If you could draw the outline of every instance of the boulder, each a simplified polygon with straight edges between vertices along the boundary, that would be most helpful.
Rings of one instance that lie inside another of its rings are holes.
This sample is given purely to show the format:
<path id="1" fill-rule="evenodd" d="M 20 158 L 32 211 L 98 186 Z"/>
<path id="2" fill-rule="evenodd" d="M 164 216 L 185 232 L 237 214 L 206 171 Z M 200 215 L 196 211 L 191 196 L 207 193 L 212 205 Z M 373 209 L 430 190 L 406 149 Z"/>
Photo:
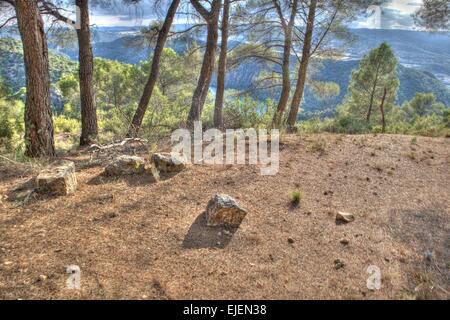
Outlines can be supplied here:
<path id="1" fill-rule="evenodd" d="M 165 153 L 157 153 L 152 156 L 152 162 L 157 169 L 161 172 L 166 173 L 173 173 L 180 172 L 184 170 L 186 166 L 186 161 L 182 157 L 175 154 Z"/>
<path id="2" fill-rule="evenodd" d="M 206 212 L 207 224 L 209 226 L 224 226 L 237 227 L 240 225 L 247 214 L 247 210 L 242 207 L 232 198 L 226 195 L 217 194 L 212 198 L 211 198 L 207 206 Z"/>
<path id="3" fill-rule="evenodd" d="M 44 170 L 40 172 L 36 179 L 36 188 L 39 193 L 42 193 L 57 196 L 63 196 L 67 195 L 72 194 L 76 191 L 77 186 L 77 182 L 75 170 L 75 164 L 70 161 L 60 161 L 50 165 L 49 167 Z"/>
<path id="4" fill-rule="evenodd" d="M 117 157 L 110 163 L 108 165 L 105 169 L 105 174 L 109 176 L 121 176 L 126 175 L 141 174 L 146 171 L 145 166 L 145 161 L 143 158 L 135 156 L 122 155 Z"/>
<path id="5" fill-rule="evenodd" d="M 336 216 L 336 221 L 345 223 L 349 223 L 354 221 L 355 219 L 354 215 L 350 213 L 342 212 L 338 212 Z"/>

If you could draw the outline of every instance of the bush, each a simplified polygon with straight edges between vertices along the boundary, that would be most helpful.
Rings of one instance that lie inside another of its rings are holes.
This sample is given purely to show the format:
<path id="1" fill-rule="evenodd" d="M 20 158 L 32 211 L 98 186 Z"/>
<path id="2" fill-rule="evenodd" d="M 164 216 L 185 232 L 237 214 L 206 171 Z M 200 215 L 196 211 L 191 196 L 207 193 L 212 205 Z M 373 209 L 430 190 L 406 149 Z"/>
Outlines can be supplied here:
<path id="1" fill-rule="evenodd" d="M 24 104 L 20 101 L 16 101 L 4 100 L 0 99 L 0 118 L 2 122 L 0 126 L 0 152 L 10 152 L 12 151 L 19 152 L 23 150 L 24 142 L 23 144 L 24 124 L 23 120 Z"/>
<path id="2" fill-rule="evenodd" d="M 273 104 L 271 100 L 269 100 L 264 103 L 258 102 L 250 97 L 238 98 L 240 97 L 234 98 L 229 97 L 224 103 L 223 118 L 223 122 L 225 127 L 230 129 L 249 128 L 261 129 L 270 127 L 273 116 Z"/>
<path id="3" fill-rule="evenodd" d="M 299 205 L 303 197 L 303 193 L 300 191 L 294 191 L 293 193 L 292 191 L 291 200 L 292 204 L 297 205 Z"/>
<path id="4" fill-rule="evenodd" d="M 341 131 L 338 128 L 335 120 L 330 118 L 327 118 L 323 120 L 319 119 L 315 118 L 317 119 L 313 119 L 302 122 L 298 127 L 300 129 L 297 131 L 304 133 L 311 133 L 332 132 L 337 132 Z"/>
<path id="5" fill-rule="evenodd" d="M 60 133 L 69 133 L 74 134 L 78 132 L 80 127 L 80 124 L 78 120 L 70 118 L 67 118 L 63 116 L 58 116 L 53 118 L 54 129 L 55 133 L 59 134 Z"/>

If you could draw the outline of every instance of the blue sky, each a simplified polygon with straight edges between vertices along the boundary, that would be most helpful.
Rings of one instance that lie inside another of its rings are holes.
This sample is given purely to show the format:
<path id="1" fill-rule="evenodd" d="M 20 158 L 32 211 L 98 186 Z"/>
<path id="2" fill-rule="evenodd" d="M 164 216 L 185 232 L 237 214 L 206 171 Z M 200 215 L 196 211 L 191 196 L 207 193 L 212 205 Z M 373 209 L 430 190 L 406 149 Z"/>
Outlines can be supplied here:
<path id="1" fill-rule="evenodd" d="M 352 27 L 361 28 L 405 29 L 413 29 L 413 20 L 410 15 L 415 12 L 421 3 L 421 0 L 391 0 L 381 6 L 379 11 L 375 10 L 373 14 L 367 17 L 363 17 L 352 24 Z M 147 1 L 143 1 L 143 3 L 135 7 L 123 7 L 119 6 L 108 10 L 96 10 L 93 14 L 92 21 L 99 26 L 139 26 L 148 25 L 154 18 L 153 8 Z M 380 21 L 376 20 L 378 12 L 380 15 Z M 178 24 L 185 22 L 178 20 Z"/>

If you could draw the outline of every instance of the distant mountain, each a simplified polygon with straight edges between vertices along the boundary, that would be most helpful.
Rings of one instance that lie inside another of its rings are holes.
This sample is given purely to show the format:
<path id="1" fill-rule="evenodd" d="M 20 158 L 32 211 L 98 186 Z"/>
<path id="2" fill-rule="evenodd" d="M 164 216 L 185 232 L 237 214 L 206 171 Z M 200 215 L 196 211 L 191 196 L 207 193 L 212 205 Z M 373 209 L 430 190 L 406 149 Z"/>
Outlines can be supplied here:
<path id="1" fill-rule="evenodd" d="M 419 92 L 432 92 L 436 96 L 438 101 L 442 102 L 450 107 L 450 89 L 432 74 L 428 72 L 399 65 L 397 71 L 400 82 L 400 87 L 398 93 L 397 103 L 400 104 L 411 99 Z M 340 103 L 346 94 L 351 75 L 351 71 L 359 66 L 359 60 L 350 61 L 326 62 L 320 72 L 314 78 L 321 81 L 330 81 L 338 83 L 341 89 L 341 94 L 334 99 L 326 103 L 316 100 L 308 89 L 304 106 L 306 111 L 320 111 L 335 106 Z"/>
<path id="2" fill-rule="evenodd" d="M 326 61 L 318 73 L 313 76 L 317 80 L 337 82 L 341 89 L 341 94 L 330 101 L 324 102 L 317 100 L 307 88 L 305 95 L 304 107 L 306 111 L 314 112 L 326 110 L 325 115 L 334 112 L 335 106 L 341 102 L 346 93 L 352 69 L 358 67 L 359 59 L 370 50 L 385 41 L 391 45 L 399 60 L 398 74 L 401 84 L 398 96 L 398 104 L 410 99 L 418 92 L 433 92 L 439 100 L 450 107 L 450 34 L 429 33 L 412 31 L 392 30 L 354 29 L 352 33 L 354 38 L 352 45 L 348 48 L 346 60 L 336 61 Z M 94 32 L 94 56 L 135 64 L 150 57 L 151 49 L 142 44 L 144 40 L 136 28 L 119 27 L 121 28 L 96 28 Z M 24 85 L 24 73 L 22 55 L 19 41 L 0 38 L 0 74 L 16 89 Z M 76 67 L 78 52 L 76 48 L 58 47 L 56 40 L 50 40 L 49 46 L 52 50 L 51 59 L 51 70 L 52 80 L 57 80 L 61 74 Z M 234 70 L 230 71 L 227 76 L 227 89 L 248 90 L 260 71 L 260 65 L 253 63 L 247 63 Z M 179 53 L 185 50 L 187 44 L 182 41 L 172 41 L 167 44 Z M 259 92 L 256 96 L 262 99 L 269 96 L 276 97 L 276 93 L 270 92 Z"/>
<path id="3" fill-rule="evenodd" d="M 347 56 L 349 60 L 359 60 L 365 54 L 383 42 L 388 42 L 392 47 L 401 64 L 405 66 L 429 72 L 450 87 L 450 33 L 433 33 L 413 31 L 387 29 L 383 30 L 369 29 L 351 29 L 350 32 L 354 40 L 347 50 Z M 136 46 L 137 43 L 142 43 L 142 37 L 136 28 L 118 27 L 116 28 L 96 28 L 94 34 L 94 51 L 97 56 L 133 64 L 147 58 L 151 52 L 150 48 L 143 46 Z M 76 50 L 63 48 L 58 48 L 59 52 L 66 54 L 75 60 L 78 54 Z M 170 42 L 169 45 L 178 51 L 184 49 L 176 42 Z M 183 29 L 182 25 L 177 25 L 176 30 Z"/>
<path id="4" fill-rule="evenodd" d="M 393 49 L 400 63 L 405 66 L 430 72 L 450 87 L 450 33 L 436 33 L 400 30 L 353 29 L 351 32 L 355 37 L 355 41 L 348 50 L 348 56 L 352 59 L 361 59 L 363 55 L 383 42 L 387 42 Z"/>
<path id="5" fill-rule="evenodd" d="M 5 79 L 7 84 L 10 86 L 13 91 L 17 91 L 21 88 L 25 86 L 25 71 L 21 41 L 9 38 L 0 38 L 0 76 Z M 50 67 L 50 75 L 52 82 L 57 82 L 63 73 L 71 72 L 76 69 L 78 64 L 74 61 L 63 55 L 52 52 L 49 53 Z"/>
<path id="6" fill-rule="evenodd" d="M 318 72 L 311 77 L 318 81 L 329 81 L 337 83 L 340 87 L 340 95 L 326 102 L 318 100 L 311 92 L 307 86 L 304 101 L 302 106 L 307 113 L 317 112 L 321 112 L 323 116 L 333 115 L 336 107 L 342 100 L 346 94 L 352 70 L 359 67 L 359 60 L 349 60 L 345 61 L 325 61 Z M 450 106 L 450 89 L 432 74 L 428 72 L 406 67 L 399 64 L 398 71 L 398 76 L 400 80 L 400 86 L 397 103 L 400 104 L 414 97 L 417 92 L 432 92 L 436 96 L 438 101 Z M 227 76 L 226 82 L 228 89 L 245 90 L 251 90 L 253 84 L 260 71 L 259 65 L 254 63 L 248 63 L 235 70 L 230 71 Z M 256 97 L 262 100 L 275 96 L 279 93 L 264 91 L 251 91 Z"/>
<path id="7" fill-rule="evenodd" d="M 25 87 L 25 73 L 23 53 L 21 41 L 9 38 L 0 38 L 0 76 L 4 79 L 6 84 L 12 88 L 13 92 L 18 92 L 21 88 Z M 57 82 L 64 73 L 72 72 L 77 69 L 78 64 L 64 55 L 49 52 L 50 70 L 50 75 L 52 83 Z M 63 103 L 61 98 L 57 92 L 52 89 L 51 94 L 52 104 L 55 109 L 60 110 L 63 108 Z"/>

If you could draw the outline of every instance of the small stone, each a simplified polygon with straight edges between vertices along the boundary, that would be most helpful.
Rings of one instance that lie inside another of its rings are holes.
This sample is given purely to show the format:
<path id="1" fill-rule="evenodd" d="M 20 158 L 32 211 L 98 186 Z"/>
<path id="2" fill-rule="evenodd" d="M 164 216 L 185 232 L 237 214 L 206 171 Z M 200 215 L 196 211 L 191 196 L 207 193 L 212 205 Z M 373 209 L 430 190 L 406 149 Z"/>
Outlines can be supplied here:
<path id="1" fill-rule="evenodd" d="M 247 210 L 242 207 L 231 197 L 226 195 L 216 194 L 208 203 L 206 211 L 207 223 L 208 226 L 226 226 L 237 227 L 240 225 L 247 214 Z"/>
<path id="2" fill-rule="evenodd" d="M 295 242 L 296 241 L 292 238 L 288 238 L 288 243 L 290 244 L 294 244 Z"/>
<path id="3" fill-rule="evenodd" d="M 145 172 L 145 161 L 143 158 L 135 156 L 122 155 L 115 158 L 105 169 L 105 174 L 108 176 L 119 176 L 126 175 L 141 174 Z"/>
<path id="4" fill-rule="evenodd" d="M 337 259 L 334 261 L 335 269 L 337 270 L 341 269 L 345 267 L 345 263 L 339 259 Z"/>
<path id="5" fill-rule="evenodd" d="M 336 216 L 336 220 L 341 222 L 348 223 L 353 222 L 355 219 L 354 215 L 350 213 L 342 212 L 338 212 Z"/>
<path id="6" fill-rule="evenodd" d="M 427 262 L 431 262 L 433 260 L 433 256 L 434 256 L 432 251 L 427 250 L 424 254 L 424 258 Z"/>
<path id="7" fill-rule="evenodd" d="M 339 241 L 341 242 L 340 243 L 345 246 L 349 245 L 349 240 L 347 239 L 343 239 Z"/>
<path id="8" fill-rule="evenodd" d="M 3 264 L 6 266 L 11 265 L 14 263 L 10 261 L 5 261 Z"/>
<path id="9" fill-rule="evenodd" d="M 45 275 L 39 275 L 39 276 L 38 280 L 43 282 L 43 281 L 47 280 L 48 277 Z"/>
<path id="10" fill-rule="evenodd" d="M 186 166 L 186 161 L 180 156 L 175 154 L 167 153 L 157 153 L 152 156 L 152 162 L 156 168 L 160 171 L 164 173 L 173 173 L 180 172 L 184 170 Z"/>
<path id="11" fill-rule="evenodd" d="M 55 196 L 64 196 L 69 195 L 75 193 L 77 186 L 77 181 L 75 171 L 75 164 L 70 161 L 63 160 L 52 164 L 47 168 L 40 172 L 36 179 L 36 187 L 38 192 L 47 194 Z"/>

